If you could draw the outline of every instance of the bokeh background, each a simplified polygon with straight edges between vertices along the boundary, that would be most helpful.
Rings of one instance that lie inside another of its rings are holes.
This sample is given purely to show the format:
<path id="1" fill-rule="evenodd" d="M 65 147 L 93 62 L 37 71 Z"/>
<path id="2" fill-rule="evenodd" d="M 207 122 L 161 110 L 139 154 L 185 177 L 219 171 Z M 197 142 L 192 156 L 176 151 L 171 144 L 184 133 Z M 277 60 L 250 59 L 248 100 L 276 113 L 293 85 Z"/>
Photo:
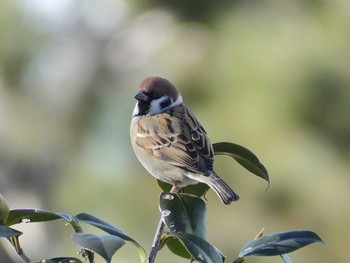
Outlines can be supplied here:
<path id="1" fill-rule="evenodd" d="M 221 249 L 231 262 L 242 246 L 264 227 L 267 233 L 298 229 L 309 229 L 318 233 L 326 242 L 325 246 L 313 245 L 290 255 L 294 262 L 349 262 L 350 226 L 350 117 L 350 2 L 346 0 L 262 0 L 216 1 L 106 0 L 102 1 L 46 0 L 0 0 L 0 190 L 12 208 L 39 208 L 76 214 L 80 212 L 91 213 L 121 228 L 137 240 L 149 251 L 159 216 L 157 205 L 160 189 L 138 162 L 129 144 L 129 125 L 135 101 L 133 97 L 140 81 L 148 75 L 159 75 L 170 79 L 181 91 L 187 105 L 198 117 L 214 142 L 225 141 L 239 143 L 256 153 L 269 170 L 272 188 L 265 192 L 266 183 L 245 170 L 228 157 L 216 158 L 215 169 L 241 196 L 241 201 L 225 207 L 212 192 L 208 192 L 208 240 Z M 66 255 L 74 256 L 79 249 L 70 240 L 71 229 L 62 222 L 22 225 L 17 228 L 24 231 L 23 246 L 31 260 Z M 128 244 L 115 256 L 115 262 L 138 262 L 138 256 L 133 246 Z M 1 239 L 0 256 L 7 262 L 20 262 L 9 245 Z M 187 262 L 164 249 L 159 253 L 158 262 Z M 271 258 L 249 258 L 246 262 L 282 262 L 279 257 Z"/>

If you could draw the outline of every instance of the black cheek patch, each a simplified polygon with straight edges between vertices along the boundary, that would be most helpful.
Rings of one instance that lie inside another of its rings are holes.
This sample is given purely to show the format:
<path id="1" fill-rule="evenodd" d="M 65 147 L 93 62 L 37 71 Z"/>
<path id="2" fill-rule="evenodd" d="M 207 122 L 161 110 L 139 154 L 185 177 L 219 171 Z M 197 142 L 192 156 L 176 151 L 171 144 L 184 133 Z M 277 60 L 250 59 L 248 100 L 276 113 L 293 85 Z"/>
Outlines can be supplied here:
<path id="1" fill-rule="evenodd" d="M 139 113 L 137 115 L 139 116 L 143 116 L 147 114 L 149 112 L 150 106 L 149 104 L 139 101 L 138 103 Z"/>
<path id="2" fill-rule="evenodd" d="M 172 102 L 170 98 L 167 98 L 167 99 L 163 101 L 160 103 L 160 107 L 163 109 L 171 105 Z"/>

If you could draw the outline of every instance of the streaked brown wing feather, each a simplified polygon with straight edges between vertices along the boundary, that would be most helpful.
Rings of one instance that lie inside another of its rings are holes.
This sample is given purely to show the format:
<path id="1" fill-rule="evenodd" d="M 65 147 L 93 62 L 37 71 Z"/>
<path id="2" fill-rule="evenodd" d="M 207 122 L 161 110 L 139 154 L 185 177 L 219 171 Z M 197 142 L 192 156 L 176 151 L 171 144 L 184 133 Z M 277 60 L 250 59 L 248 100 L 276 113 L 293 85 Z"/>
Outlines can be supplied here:
<path id="1" fill-rule="evenodd" d="M 182 104 L 161 114 L 143 118 L 139 120 L 137 133 L 136 144 L 156 157 L 166 161 L 173 165 L 192 172 L 207 175 L 213 170 L 213 149 L 208 137 L 204 129 L 193 115 Z M 181 119 L 185 119 L 185 124 L 182 123 Z"/>

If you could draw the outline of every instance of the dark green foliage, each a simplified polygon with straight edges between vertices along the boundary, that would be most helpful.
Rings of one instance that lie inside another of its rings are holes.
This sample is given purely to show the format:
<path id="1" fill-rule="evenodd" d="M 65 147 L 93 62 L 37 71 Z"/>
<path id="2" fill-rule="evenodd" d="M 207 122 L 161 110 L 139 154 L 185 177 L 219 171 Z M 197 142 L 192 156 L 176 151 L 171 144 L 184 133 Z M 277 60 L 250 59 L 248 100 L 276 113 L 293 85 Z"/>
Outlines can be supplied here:
<path id="1" fill-rule="evenodd" d="M 281 232 L 268 235 L 257 238 L 254 240 L 249 242 L 242 248 L 238 257 L 234 262 L 235 263 L 241 262 L 245 257 L 254 255 L 257 256 L 273 256 L 280 255 L 285 262 L 292 262 L 286 254 L 292 252 L 305 246 L 314 243 L 319 242 L 323 243 L 322 239 L 315 233 L 311 231 L 301 230 L 293 231 Z"/>
<path id="2" fill-rule="evenodd" d="M 312 243 L 319 242 L 323 242 L 318 235 L 311 231 L 300 230 L 298 231 L 292 231 L 276 233 L 261 237 L 254 240 L 246 244 L 242 249 L 240 253 L 240 257 L 251 256 L 249 255 L 266 256 L 272 256 L 284 254 L 292 252 L 303 247 Z"/>
<path id="3" fill-rule="evenodd" d="M 139 256 L 141 260 L 141 262 L 145 261 L 147 257 L 146 253 L 142 246 L 137 242 L 126 234 L 125 232 L 106 222 L 92 215 L 85 213 L 81 213 L 76 216 L 81 222 L 91 225 L 100 229 L 110 234 L 120 238 L 125 241 L 128 241 L 135 245 L 138 250 Z"/>
<path id="4" fill-rule="evenodd" d="M 192 185 L 181 189 L 180 193 L 169 193 L 171 186 L 165 183 L 158 181 L 159 186 L 165 191 L 160 195 L 159 206 L 161 217 L 161 223 L 156 234 L 155 245 L 151 250 L 156 252 L 165 245 L 176 255 L 194 261 L 209 263 L 223 263 L 225 258 L 222 252 L 206 240 L 206 202 L 202 199 L 209 187 L 203 184 Z M 3 219 L 0 225 L 0 237 L 7 238 L 18 254 L 25 262 L 29 262 L 20 245 L 19 237 L 23 233 L 9 227 L 20 223 L 38 223 L 55 220 L 63 219 L 71 225 L 74 231 L 72 235 L 72 241 L 83 249 L 81 255 L 85 257 L 85 261 L 94 262 L 94 253 L 99 254 L 106 262 L 110 262 L 115 253 L 127 242 L 132 243 L 137 249 L 141 262 L 147 262 L 147 254 L 141 245 L 123 231 L 109 223 L 87 213 L 82 213 L 74 215 L 37 209 L 17 209 L 13 210 L 3 209 Z M 291 263 L 290 259 L 286 254 L 313 243 L 318 242 L 323 242 L 318 235 L 310 231 L 296 231 L 282 232 L 264 236 L 260 232 L 256 239 L 247 243 L 240 252 L 234 263 L 242 263 L 247 256 L 281 256 L 286 263 Z M 269 176 L 266 169 L 251 151 L 237 144 L 222 142 L 213 145 L 216 155 L 229 155 L 249 171 L 269 182 Z M 44 260 L 48 262 L 79 263 L 83 261 L 74 257 L 58 257 Z M 81 223 L 93 226 L 108 234 L 84 233 Z"/>
<path id="5" fill-rule="evenodd" d="M 116 236 L 110 235 L 102 235 L 83 233 L 73 233 L 72 236 L 73 242 L 84 249 L 92 251 L 99 254 L 100 256 L 104 258 L 106 262 L 110 262 L 115 252 L 119 249 L 125 244 L 124 240 Z"/>
<path id="6" fill-rule="evenodd" d="M 213 263 L 222 263 L 224 257 L 220 251 L 212 245 L 205 240 L 195 235 L 190 234 L 180 233 L 170 234 L 170 233 L 163 236 L 164 242 L 169 242 L 168 246 L 173 253 L 179 256 L 200 262 Z M 183 253 L 186 251 L 188 253 Z"/>
<path id="7" fill-rule="evenodd" d="M 160 197 L 159 206 L 165 225 L 166 225 L 171 233 L 184 233 L 193 234 L 204 239 L 206 238 L 205 224 L 206 216 L 206 206 L 203 200 L 197 196 L 186 194 L 180 194 L 162 193 Z"/>
<path id="8" fill-rule="evenodd" d="M 23 234 L 22 232 L 16 230 L 6 226 L 0 225 L 0 237 L 8 238 L 16 236 L 19 236 Z"/>
<path id="9" fill-rule="evenodd" d="M 185 194 L 180 194 L 162 193 L 160 197 L 159 205 L 163 221 L 171 233 L 165 233 L 162 237 L 162 244 L 166 244 L 173 253 L 182 257 L 201 262 L 220 262 L 222 257 L 218 250 L 206 241 L 206 226 L 205 222 L 206 216 L 206 206 L 203 200 L 195 195 Z"/>
<path id="10" fill-rule="evenodd" d="M 65 213 L 52 212 L 52 211 L 36 209 L 16 209 L 10 211 L 5 224 L 9 226 L 20 223 L 37 223 L 61 219 L 66 220 L 73 228 L 74 232 L 72 235 L 73 242 L 80 246 L 83 250 L 83 254 L 88 258 L 95 252 L 104 258 L 108 263 L 116 251 L 124 245 L 125 241 L 128 241 L 135 245 L 138 250 L 141 262 L 145 262 L 147 257 L 144 249 L 133 239 L 126 234 L 126 233 L 112 225 L 98 218 L 86 213 L 82 213 L 75 216 Z M 79 223 L 85 223 L 98 228 L 108 233 L 110 235 L 100 235 L 88 233 L 84 233 Z M 22 233 L 6 226 L 0 226 L 0 237 L 15 237 L 21 235 Z M 59 258 L 47 259 L 46 262 L 81 262 L 71 257 L 61 257 Z M 16 250 L 20 249 L 19 245 L 12 243 Z M 19 242 L 18 238 L 15 242 Z"/>
<path id="11" fill-rule="evenodd" d="M 46 210 L 32 209 L 15 209 L 10 211 L 7 220 L 5 221 L 5 225 L 11 226 L 12 225 L 22 223 L 28 223 L 43 222 L 55 220 L 62 218 L 69 222 L 73 219 L 73 216 L 68 214 L 62 213 L 58 213 Z"/>
<path id="12" fill-rule="evenodd" d="M 227 155 L 233 158 L 240 164 L 249 171 L 254 174 L 264 179 L 270 184 L 269 175 L 266 168 L 261 163 L 255 154 L 246 148 L 240 145 L 232 143 L 226 142 L 221 142 L 219 143 L 214 143 L 213 146 L 216 155 Z"/>

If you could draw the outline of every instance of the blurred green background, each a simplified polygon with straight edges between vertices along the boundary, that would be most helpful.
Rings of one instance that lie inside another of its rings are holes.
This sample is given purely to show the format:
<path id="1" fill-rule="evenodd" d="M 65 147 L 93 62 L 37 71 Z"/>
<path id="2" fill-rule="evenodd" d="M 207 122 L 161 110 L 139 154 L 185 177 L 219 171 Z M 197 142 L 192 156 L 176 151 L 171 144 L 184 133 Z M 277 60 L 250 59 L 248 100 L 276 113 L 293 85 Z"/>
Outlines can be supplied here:
<path id="1" fill-rule="evenodd" d="M 241 197 L 241 201 L 225 207 L 212 192 L 208 192 L 208 240 L 226 254 L 230 263 L 245 242 L 251 240 L 262 227 L 266 227 L 266 233 L 298 229 L 311 229 L 322 237 L 326 245 L 313 245 L 290 255 L 294 262 L 349 262 L 350 226 L 350 161 L 350 2 L 346 0 L 269 0 L 213 1 L 107 0 L 103 1 L 43 0 L 0 0 L 0 191 L 7 199 L 11 208 L 39 208 L 76 214 L 80 212 L 91 213 L 121 228 L 137 240 L 149 251 L 159 216 L 157 204 L 160 191 L 154 179 L 141 167 L 133 153 L 129 141 L 129 125 L 135 101 L 133 97 L 140 81 L 148 75 L 159 75 L 170 79 L 181 91 L 186 104 L 197 116 L 211 137 L 212 142 L 229 141 L 243 145 L 256 153 L 266 166 L 271 176 L 271 189 L 265 193 L 266 184 L 226 157 L 216 158 L 215 170 Z M 71 229 L 61 222 L 18 226 L 24 231 L 23 246 L 31 259 L 68 255 L 74 256 L 78 248 L 70 242 Z M 115 256 L 115 262 L 138 262 L 138 256 L 132 245 L 127 245 Z M 159 253 L 158 262 L 187 262 L 164 249 Z M 15 253 L 2 239 L 0 253 L 2 258 Z M 281 262 L 280 257 L 268 258 L 249 258 L 247 262 Z"/>

